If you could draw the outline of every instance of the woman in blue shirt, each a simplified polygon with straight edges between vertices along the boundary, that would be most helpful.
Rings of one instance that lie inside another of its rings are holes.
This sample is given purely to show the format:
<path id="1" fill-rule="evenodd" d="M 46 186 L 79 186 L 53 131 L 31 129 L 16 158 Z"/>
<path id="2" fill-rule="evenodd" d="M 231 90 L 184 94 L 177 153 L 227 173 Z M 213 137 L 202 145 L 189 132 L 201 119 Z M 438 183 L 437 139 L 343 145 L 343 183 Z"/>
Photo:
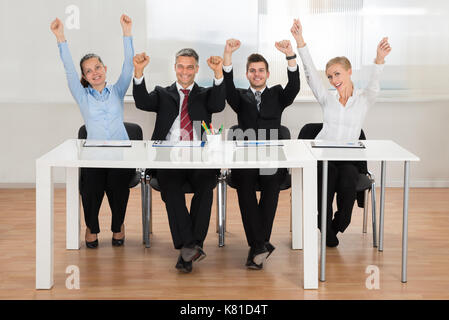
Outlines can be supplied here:
<path id="1" fill-rule="evenodd" d="M 131 81 L 133 69 L 133 58 L 134 52 L 131 33 L 132 21 L 128 16 L 122 14 L 120 21 L 123 31 L 124 53 L 124 61 L 121 74 L 116 84 L 107 84 L 106 79 L 107 68 L 103 63 L 100 57 L 94 54 L 87 54 L 80 60 L 80 65 L 82 77 L 80 81 L 65 38 L 63 24 L 57 17 L 51 24 L 51 31 L 55 34 L 58 44 L 61 59 L 64 66 L 70 91 L 80 109 L 87 131 L 87 139 L 102 140 L 129 140 L 123 121 L 124 97 Z M 97 235 L 100 231 L 98 220 L 99 211 L 105 191 L 113 214 L 111 228 L 113 233 L 112 244 L 116 246 L 124 245 L 124 220 L 129 194 L 128 184 L 135 171 L 131 169 L 99 168 L 81 168 L 80 190 L 84 212 L 86 227 L 86 246 L 95 249 L 98 245 Z"/>

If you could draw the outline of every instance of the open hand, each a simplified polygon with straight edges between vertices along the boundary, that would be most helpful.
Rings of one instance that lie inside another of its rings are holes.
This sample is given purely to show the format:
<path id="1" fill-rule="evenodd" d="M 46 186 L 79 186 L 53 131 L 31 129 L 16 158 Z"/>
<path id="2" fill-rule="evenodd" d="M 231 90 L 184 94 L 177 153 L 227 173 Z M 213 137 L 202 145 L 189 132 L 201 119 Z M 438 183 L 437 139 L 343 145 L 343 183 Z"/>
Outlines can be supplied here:
<path id="1" fill-rule="evenodd" d="M 389 42 L 388 44 L 388 37 L 384 37 L 380 42 L 377 47 L 377 51 L 376 62 L 378 64 L 382 64 L 385 62 L 384 59 L 391 51 L 392 47 L 391 49 Z"/>
<path id="2" fill-rule="evenodd" d="M 293 24 L 290 31 L 295 40 L 297 44 L 297 47 L 303 47 L 305 44 L 302 33 L 302 26 L 299 19 L 294 19 Z"/>

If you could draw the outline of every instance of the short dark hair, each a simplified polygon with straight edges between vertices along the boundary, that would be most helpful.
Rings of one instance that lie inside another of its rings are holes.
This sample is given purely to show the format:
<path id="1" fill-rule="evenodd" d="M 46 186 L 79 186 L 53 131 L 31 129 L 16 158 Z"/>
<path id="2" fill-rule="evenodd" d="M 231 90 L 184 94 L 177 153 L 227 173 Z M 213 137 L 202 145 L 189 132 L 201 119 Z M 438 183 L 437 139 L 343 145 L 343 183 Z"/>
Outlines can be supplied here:
<path id="1" fill-rule="evenodd" d="M 256 53 L 252 53 L 247 59 L 246 70 L 247 72 L 249 68 L 249 66 L 251 63 L 260 62 L 264 62 L 266 67 L 266 70 L 268 73 L 269 69 L 268 63 L 267 60 L 261 55 Z"/>
<path id="2" fill-rule="evenodd" d="M 87 60 L 93 58 L 97 58 L 99 62 L 103 65 L 105 65 L 104 64 L 99 56 L 93 53 L 90 53 L 85 55 L 81 58 L 80 63 L 81 75 L 84 76 L 83 63 Z M 81 77 L 80 81 L 83 87 L 87 88 L 89 84 L 88 81 Z"/>
<path id="3" fill-rule="evenodd" d="M 194 58 L 197 64 L 199 63 L 199 57 L 195 50 L 191 48 L 185 48 L 180 50 L 176 53 L 175 59 L 176 61 L 179 56 L 195 57 Z"/>

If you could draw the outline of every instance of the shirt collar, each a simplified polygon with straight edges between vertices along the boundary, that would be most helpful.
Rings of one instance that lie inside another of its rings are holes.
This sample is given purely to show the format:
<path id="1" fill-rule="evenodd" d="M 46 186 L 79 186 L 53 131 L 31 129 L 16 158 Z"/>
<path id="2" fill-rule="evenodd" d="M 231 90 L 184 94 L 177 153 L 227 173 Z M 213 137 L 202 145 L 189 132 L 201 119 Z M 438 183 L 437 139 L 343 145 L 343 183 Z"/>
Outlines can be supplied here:
<path id="1" fill-rule="evenodd" d="M 257 90 L 253 88 L 250 86 L 250 89 L 253 93 L 255 96 L 255 92 L 258 91 L 262 94 L 267 87 L 266 85 L 263 89 L 259 90 Z"/>
<path id="2" fill-rule="evenodd" d="M 111 92 L 112 85 L 106 85 L 104 89 L 103 88 L 102 93 L 99 92 L 90 85 L 88 85 L 88 89 L 90 94 L 95 95 L 103 95 Z"/>
<path id="3" fill-rule="evenodd" d="M 179 93 L 182 90 L 184 90 L 184 88 L 177 82 L 176 81 L 176 86 Z M 185 88 L 186 90 L 190 90 L 191 91 L 194 85 L 194 83 L 192 83 L 189 87 Z"/>

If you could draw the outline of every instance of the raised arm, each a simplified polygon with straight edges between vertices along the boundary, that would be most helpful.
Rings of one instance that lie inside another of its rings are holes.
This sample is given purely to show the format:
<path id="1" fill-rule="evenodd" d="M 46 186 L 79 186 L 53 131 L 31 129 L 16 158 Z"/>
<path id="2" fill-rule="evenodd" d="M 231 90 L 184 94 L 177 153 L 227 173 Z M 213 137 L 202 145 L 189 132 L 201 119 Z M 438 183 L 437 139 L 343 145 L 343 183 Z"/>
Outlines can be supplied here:
<path id="1" fill-rule="evenodd" d="M 296 56 L 289 40 L 284 40 L 275 43 L 275 47 L 281 52 L 284 53 L 288 62 L 288 82 L 282 92 L 281 99 L 281 104 L 283 108 L 292 104 L 300 89 L 299 74 L 298 67 L 296 61 Z"/>
<path id="2" fill-rule="evenodd" d="M 138 54 L 133 58 L 134 72 L 134 77 L 139 80 L 134 80 L 133 89 L 133 95 L 135 102 L 136 108 L 146 111 L 150 111 L 157 112 L 159 107 L 159 100 L 157 92 L 155 90 L 150 93 L 147 92 L 145 81 L 143 78 L 143 70 L 148 64 L 150 60 L 149 56 L 147 56 L 145 52 Z"/>
<path id="3" fill-rule="evenodd" d="M 214 84 L 209 95 L 207 105 L 208 110 L 212 113 L 221 112 L 225 107 L 225 100 L 226 96 L 225 87 L 223 83 L 223 59 L 218 56 L 211 56 L 207 61 L 208 65 L 214 73 Z"/>
<path id="4" fill-rule="evenodd" d="M 131 78 L 132 78 L 134 50 L 132 40 L 132 22 L 131 18 L 124 14 L 120 17 L 120 23 L 122 27 L 123 32 L 124 54 L 124 60 L 121 73 L 119 78 L 115 85 L 115 87 L 122 98 L 123 98 L 130 84 Z"/>
<path id="5" fill-rule="evenodd" d="M 64 34 L 64 28 L 63 24 L 60 19 L 56 18 L 51 24 L 50 29 L 54 34 L 57 40 L 59 50 L 61 59 L 63 63 L 66 74 L 68 85 L 73 97 L 80 106 L 82 101 L 85 97 L 86 93 L 82 85 L 81 85 L 79 76 L 76 71 Z"/>
<path id="6" fill-rule="evenodd" d="M 374 61 L 375 65 L 370 78 L 367 86 L 365 89 L 366 94 L 368 99 L 373 103 L 378 94 L 380 90 L 380 75 L 382 71 L 385 62 L 385 58 L 391 51 L 391 47 L 388 41 L 388 37 L 384 37 L 379 43 L 377 47 L 377 52 L 376 57 Z"/>
<path id="7" fill-rule="evenodd" d="M 294 19 L 293 26 L 292 24 L 291 32 L 296 42 L 299 54 L 303 63 L 304 70 L 307 82 L 318 102 L 323 105 L 327 96 L 328 92 L 322 81 L 316 68 L 314 64 L 303 37 L 302 26 L 299 19 Z"/>
<path id="8" fill-rule="evenodd" d="M 239 40 L 235 39 L 228 39 L 226 42 L 223 57 L 223 62 L 224 78 L 226 90 L 226 99 L 228 103 L 235 112 L 238 112 L 239 107 L 240 103 L 240 96 L 238 91 L 235 87 L 233 79 L 232 56 L 233 52 L 234 52 L 239 48 L 241 44 Z"/>

